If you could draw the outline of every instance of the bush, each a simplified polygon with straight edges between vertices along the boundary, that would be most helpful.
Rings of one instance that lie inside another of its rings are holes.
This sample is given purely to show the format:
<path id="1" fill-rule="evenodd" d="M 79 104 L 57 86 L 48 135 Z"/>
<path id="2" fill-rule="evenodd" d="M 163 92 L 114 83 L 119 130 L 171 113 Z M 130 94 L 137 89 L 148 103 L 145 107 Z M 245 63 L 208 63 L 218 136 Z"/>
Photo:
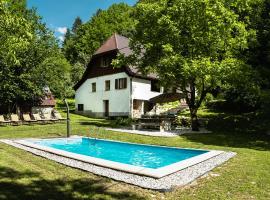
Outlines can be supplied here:
<path id="1" fill-rule="evenodd" d="M 56 109 L 59 110 L 66 110 L 66 106 L 63 100 L 61 99 L 56 99 Z M 75 100 L 73 99 L 67 99 L 67 101 L 69 105 L 69 107 L 71 111 L 74 110 L 75 110 Z"/>
<path id="2" fill-rule="evenodd" d="M 260 92 L 258 88 L 228 88 L 224 93 L 224 98 L 226 101 L 227 106 L 230 106 L 232 110 L 242 112 L 246 112 L 253 111 L 259 107 L 261 103 L 260 94 Z"/>
<path id="3" fill-rule="evenodd" d="M 133 121 L 131 118 L 129 118 L 117 117 L 115 121 L 115 125 L 120 126 L 130 126 Z"/>
<path id="4" fill-rule="evenodd" d="M 250 89 L 246 88 L 229 88 L 222 92 L 222 95 L 221 95 L 223 99 L 214 100 L 210 101 L 205 104 L 208 108 L 221 111 L 227 111 L 235 113 L 243 113 L 247 112 L 254 111 L 259 108 L 261 104 L 260 91 L 259 89 L 255 88 Z"/>
<path id="5" fill-rule="evenodd" d="M 219 100 L 214 100 L 210 101 L 205 104 L 207 108 L 215 110 L 223 111 L 228 110 L 230 109 L 230 105 L 228 104 L 227 104 L 226 100 L 222 99 L 217 99 Z"/>
<path id="6" fill-rule="evenodd" d="M 191 118 L 190 117 L 182 116 L 178 116 L 176 119 L 176 124 L 183 127 L 191 127 Z"/>

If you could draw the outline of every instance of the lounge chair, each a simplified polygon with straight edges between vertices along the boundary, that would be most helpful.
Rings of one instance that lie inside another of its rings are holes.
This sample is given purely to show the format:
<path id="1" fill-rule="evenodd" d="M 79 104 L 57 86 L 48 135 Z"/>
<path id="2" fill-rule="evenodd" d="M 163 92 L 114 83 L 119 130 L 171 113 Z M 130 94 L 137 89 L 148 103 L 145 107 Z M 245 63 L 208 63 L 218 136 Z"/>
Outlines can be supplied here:
<path id="1" fill-rule="evenodd" d="M 10 115 L 11 119 L 11 122 L 16 125 L 18 125 L 22 124 L 22 121 L 20 120 L 18 115 L 16 114 L 12 114 Z"/>
<path id="2" fill-rule="evenodd" d="M 63 118 L 59 112 L 54 112 L 54 115 L 57 120 L 61 121 L 65 121 L 66 119 L 67 118 Z"/>
<path id="3" fill-rule="evenodd" d="M 38 121 L 36 120 L 32 120 L 29 114 L 23 114 L 23 118 L 25 122 L 29 123 L 33 123 Z"/>
<path id="4" fill-rule="evenodd" d="M 52 122 L 57 122 L 58 120 L 59 119 L 55 119 L 50 116 L 52 115 L 47 113 L 45 114 L 44 115 L 44 119 L 45 119 Z"/>
<path id="5" fill-rule="evenodd" d="M 9 120 L 5 120 L 4 116 L 2 115 L 0 115 L 0 125 L 4 125 L 11 124 L 11 121 Z"/>
<path id="6" fill-rule="evenodd" d="M 48 120 L 41 118 L 39 114 L 33 114 L 34 119 L 38 121 L 39 122 L 45 123 L 49 121 Z"/>

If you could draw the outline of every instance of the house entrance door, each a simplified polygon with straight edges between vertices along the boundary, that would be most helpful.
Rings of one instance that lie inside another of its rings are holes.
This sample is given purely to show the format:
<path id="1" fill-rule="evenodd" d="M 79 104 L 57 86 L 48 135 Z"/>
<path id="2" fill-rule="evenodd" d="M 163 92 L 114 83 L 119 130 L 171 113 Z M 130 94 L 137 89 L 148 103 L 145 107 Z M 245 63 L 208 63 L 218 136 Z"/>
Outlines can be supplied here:
<path id="1" fill-rule="evenodd" d="M 107 117 L 109 116 L 109 100 L 104 100 L 104 116 Z"/>

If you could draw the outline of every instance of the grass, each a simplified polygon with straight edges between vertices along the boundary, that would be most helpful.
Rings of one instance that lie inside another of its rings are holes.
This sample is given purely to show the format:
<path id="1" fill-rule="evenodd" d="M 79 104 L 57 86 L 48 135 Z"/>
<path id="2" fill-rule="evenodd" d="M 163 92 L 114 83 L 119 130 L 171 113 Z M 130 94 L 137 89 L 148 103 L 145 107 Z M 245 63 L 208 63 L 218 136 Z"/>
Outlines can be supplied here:
<path id="1" fill-rule="evenodd" d="M 22 200 L 27 199 L 121 199 L 143 199 L 233 199 L 270 199 L 270 137 L 258 132 L 255 133 L 246 129 L 235 129 L 235 127 L 242 127 L 241 120 L 234 122 L 237 124 L 230 126 L 232 115 L 219 115 L 214 112 L 207 110 L 201 110 L 200 115 L 210 119 L 209 126 L 213 133 L 204 135 L 197 134 L 171 138 L 160 138 L 136 135 L 107 131 L 103 127 L 114 125 L 114 121 L 110 121 L 102 119 L 93 119 L 71 114 L 72 134 L 90 136 L 131 142 L 172 146 L 221 150 L 237 152 L 237 156 L 221 166 L 214 169 L 209 176 L 200 179 L 191 185 L 184 188 L 178 188 L 171 192 L 163 193 L 142 189 L 138 187 L 115 181 L 86 172 L 71 168 L 43 158 L 35 156 L 22 150 L 0 143 L 0 200 L 9 199 L 9 200 L 18 199 Z M 35 137 L 44 138 L 65 136 L 66 132 L 66 124 L 52 124 L 50 125 L 42 125 L 10 127 L 0 127 L 0 138 L 22 138 Z M 222 124 L 222 128 L 218 127 Z M 217 121 L 216 126 L 214 121 Z"/>

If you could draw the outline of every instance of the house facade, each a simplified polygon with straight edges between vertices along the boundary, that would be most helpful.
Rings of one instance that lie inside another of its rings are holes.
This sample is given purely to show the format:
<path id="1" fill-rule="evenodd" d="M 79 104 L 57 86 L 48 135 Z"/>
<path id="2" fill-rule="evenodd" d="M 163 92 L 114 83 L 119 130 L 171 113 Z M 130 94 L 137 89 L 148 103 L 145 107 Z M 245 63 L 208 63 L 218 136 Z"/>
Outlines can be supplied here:
<path id="1" fill-rule="evenodd" d="M 143 114 L 151 110 L 154 106 L 148 100 L 163 93 L 163 88 L 159 86 L 157 77 L 153 74 L 144 77 L 137 69 L 136 67 L 124 66 L 120 68 L 114 68 L 111 64 L 112 59 L 116 58 L 118 52 L 127 56 L 132 53 L 128 46 L 129 41 L 128 38 L 115 34 L 114 34 L 99 48 L 93 56 L 81 80 L 75 85 L 74 89 L 76 90 L 75 97 L 75 104 L 77 113 L 95 117 L 108 117 L 127 116 L 133 118 L 138 118 Z"/>

